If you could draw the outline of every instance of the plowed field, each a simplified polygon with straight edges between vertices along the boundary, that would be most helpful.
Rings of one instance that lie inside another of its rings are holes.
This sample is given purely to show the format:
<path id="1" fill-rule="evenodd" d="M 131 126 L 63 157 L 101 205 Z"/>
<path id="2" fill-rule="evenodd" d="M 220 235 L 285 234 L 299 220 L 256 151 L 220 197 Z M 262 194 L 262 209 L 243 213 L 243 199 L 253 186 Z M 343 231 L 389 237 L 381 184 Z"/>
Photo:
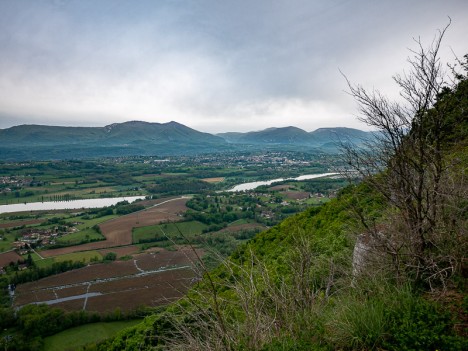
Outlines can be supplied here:
<path id="1" fill-rule="evenodd" d="M 10 251 L 8 252 L 0 253 L 0 267 L 3 267 L 7 265 L 11 262 L 17 263 L 15 262 L 20 261 L 21 261 L 24 259 L 14 251 Z"/>
<path id="2" fill-rule="evenodd" d="M 195 254 L 191 249 L 181 248 L 177 251 L 168 251 L 161 249 L 156 249 L 151 252 L 135 255 L 132 260 L 92 265 L 76 270 L 45 278 L 35 282 L 18 285 L 15 295 L 15 305 L 20 306 L 32 303 L 45 303 L 68 310 L 84 310 L 100 312 L 112 311 L 118 307 L 124 311 L 132 310 L 141 305 L 153 306 L 163 304 L 181 297 L 194 280 L 195 274 L 192 268 L 192 262 L 196 260 Z"/>

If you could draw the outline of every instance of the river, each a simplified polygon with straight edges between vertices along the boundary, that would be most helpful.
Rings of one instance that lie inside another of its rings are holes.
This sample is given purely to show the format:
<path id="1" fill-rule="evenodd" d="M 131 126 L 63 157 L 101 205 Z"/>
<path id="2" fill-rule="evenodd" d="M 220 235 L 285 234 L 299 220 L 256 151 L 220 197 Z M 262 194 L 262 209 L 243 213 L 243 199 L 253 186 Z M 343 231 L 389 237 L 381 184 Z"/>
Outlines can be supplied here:
<path id="1" fill-rule="evenodd" d="M 50 210 L 75 209 L 88 208 L 100 208 L 117 204 L 119 202 L 124 201 L 133 202 L 138 199 L 144 199 L 146 196 L 131 196 L 127 197 L 102 198 L 92 199 L 86 199 L 66 201 L 48 202 L 39 202 L 23 203 L 4 205 L 0 205 L 0 213 L 7 213 L 31 211 Z"/>
<path id="2" fill-rule="evenodd" d="M 234 186 L 232 189 L 228 190 L 230 192 L 235 192 L 251 190 L 263 185 L 270 185 L 274 183 L 289 180 L 298 180 L 298 181 L 318 178 L 331 176 L 333 175 L 337 175 L 340 173 L 323 173 L 321 174 L 316 174 L 304 175 L 293 178 L 281 178 L 265 181 L 261 181 L 245 183 Z"/>
<path id="3" fill-rule="evenodd" d="M 0 213 L 26 212 L 29 211 L 52 210 L 72 209 L 91 208 L 101 208 L 107 206 L 115 205 L 117 203 L 125 200 L 131 203 L 138 199 L 144 199 L 146 196 L 134 196 L 130 197 L 104 198 L 51 202 L 41 202 L 23 203 L 4 205 L 0 205 Z M 276 182 L 281 182 L 287 180 L 299 180 L 297 181 L 312 179 L 336 175 L 339 173 L 323 173 L 319 174 L 314 174 L 304 175 L 293 178 L 281 178 L 265 181 L 261 181 L 239 184 L 227 191 L 231 192 L 235 192 L 251 190 L 263 185 L 270 185 Z"/>

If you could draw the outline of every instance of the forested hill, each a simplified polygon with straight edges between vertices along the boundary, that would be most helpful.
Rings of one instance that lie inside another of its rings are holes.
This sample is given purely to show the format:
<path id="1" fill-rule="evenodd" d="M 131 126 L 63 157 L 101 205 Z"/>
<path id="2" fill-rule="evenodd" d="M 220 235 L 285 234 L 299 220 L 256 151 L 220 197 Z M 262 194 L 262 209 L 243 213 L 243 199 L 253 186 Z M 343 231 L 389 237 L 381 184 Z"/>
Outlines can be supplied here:
<path id="1" fill-rule="evenodd" d="M 359 144 L 372 137 L 373 132 L 365 132 L 357 129 L 341 127 L 329 128 L 320 128 L 311 132 L 307 132 L 299 128 L 290 126 L 281 128 L 270 128 L 260 131 L 241 133 L 221 133 L 217 135 L 222 137 L 231 144 L 270 144 L 293 145 L 311 146 L 319 148 L 328 148 L 332 147 L 336 149 L 337 144 L 343 142 L 351 142 L 355 144 Z"/>
<path id="2" fill-rule="evenodd" d="M 364 176 L 363 183 L 345 188 L 337 198 L 321 207 L 313 207 L 256 236 L 213 271 L 206 271 L 201 261 L 201 281 L 192 288 L 187 297 L 149 317 L 140 325 L 103 344 L 90 347 L 102 350 L 162 349 L 173 350 L 458 350 L 468 350 L 467 330 L 466 279 L 468 215 L 467 205 L 468 139 L 468 83 L 466 72 L 454 76 L 456 84 L 435 89 L 434 81 L 416 81 L 411 79 L 431 76 L 418 74 L 423 70 L 436 68 L 436 62 L 424 52 L 417 62 L 423 62 L 409 78 L 413 84 L 418 110 L 410 120 L 402 114 L 395 115 L 395 105 L 386 105 L 358 87 L 350 86 L 351 91 L 358 101 L 368 98 L 369 123 L 382 123 L 382 134 L 371 151 L 348 150 L 349 164 Z M 369 155 L 378 155 L 378 162 L 370 163 Z M 381 107 L 377 116 L 370 114 L 377 105 Z M 424 106 L 421 102 L 432 96 L 432 102 Z M 377 167 L 384 167 L 382 172 L 375 174 Z M 433 78 L 440 82 L 438 70 Z M 394 128 L 386 129 L 392 120 Z M 369 161 L 362 167 L 362 160 Z"/>
<path id="3" fill-rule="evenodd" d="M 22 125 L 0 130 L 0 139 L 2 143 L 0 147 L 0 160 L 46 159 L 74 159 L 100 157 L 151 155 L 172 155 L 219 151 L 227 147 L 225 140 L 212 134 L 199 132 L 176 122 L 162 123 L 152 123 L 136 121 L 117 123 L 102 127 L 69 127 L 34 125 Z"/>
<path id="4" fill-rule="evenodd" d="M 111 124 L 104 127 L 72 127 L 37 125 L 22 125 L 4 129 L 0 129 L 0 160 L 9 160 L 13 161 L 26 160 L 71 159 L 130 156 L 175 155 L 189 155 L 215 152 L 269 148 L 296 150 L 304 151 L 304 147 L 315 152 L 336 152 L 338 143 L 344 141 L 358 144 L 373 135 L 371 133 L 349 128 L 322 128 L 310 133 L 296 127 L 272 128 L 259 132 L 239 133 L 226 133 L 215 135 L 198 131 L 176 122 L 162 123 L 151 123 L 139 121 Z"/>

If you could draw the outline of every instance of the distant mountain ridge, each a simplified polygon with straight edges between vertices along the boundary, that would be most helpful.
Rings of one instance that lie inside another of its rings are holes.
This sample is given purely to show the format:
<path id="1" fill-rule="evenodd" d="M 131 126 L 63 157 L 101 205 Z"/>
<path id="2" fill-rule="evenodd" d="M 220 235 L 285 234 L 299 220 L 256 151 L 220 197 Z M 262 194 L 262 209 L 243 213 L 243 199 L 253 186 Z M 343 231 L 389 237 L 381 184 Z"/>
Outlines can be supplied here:
<path id="1" fill-rule="evenodd" d="M 320 128 L 312 132 L 308 132 L 296 127 L 290 126 L 279 128 L 270 128 L 260 131 L 241 133 L 221 133 L 216 135 L 224 138 L 228 142 L 234 144 L 284 144 L 305 145 L 317 147 L 335 145 L 340 142 L 352 142 L 358 144 L 372 136 L 370 132 L 366 132 L 356 129 L 343 127 L 327 128 Z"/>
<path id="2" fill-rule="evenodd" d="M 24 160 L 111 157 L 125 156 L 178 155 L 185 155 L 216 152 L 231 151 L 258 148 L 271 148 L 289 150 L 300 150 L 336 152 L 336 141 L 350 141 L 358 144 L 364 139 L 368 137 L 370 133 L 350 128 L 321 128 L 309 133 L 297 127 L 270 128 L 260 131 L 241 133 L 234 132 L 215 135 L 201 132 L 174 121 L 166 123 L 155 123 L 136 121 L 128 122 L 111 124 L 103 127 L 76 127 L 33 125 L 21 125 L 0 130 L 0 160 Z"/>
<path id="3" fill-rule="evenodd" d="M 131 156 L 172 155 L 204 153 L 223 150 L 229 147 L 228 143 L 222 138 L 208 133 L 203 133 L 176 122 L 160 123 L 153 123 L 137 121 L 110 124 L 104 127 L 70 127 L 35 125 L 22 125 L 0 130 L 0 160 L 27 160 L 85 158 Z"/>
<path id="4" fill-rule="evenodd" d="M 131 122 L 116 123 L 102 127 L 69 127 L 37 125 L 22 125 L 0 130 L 0 139 L 3 145 L 17 145 L 23 143 L 30 145 L 46 145 L 69 144 L 96 143 L 115 146 L 148 141 L 155 143 L 176 142 L 180 141 L 224 143 L 223 139 L 208 133 L 203 133 L 195 130 L 176 122 L 160 123 L 153 123 L 138 121 L 129 121 Z"/>

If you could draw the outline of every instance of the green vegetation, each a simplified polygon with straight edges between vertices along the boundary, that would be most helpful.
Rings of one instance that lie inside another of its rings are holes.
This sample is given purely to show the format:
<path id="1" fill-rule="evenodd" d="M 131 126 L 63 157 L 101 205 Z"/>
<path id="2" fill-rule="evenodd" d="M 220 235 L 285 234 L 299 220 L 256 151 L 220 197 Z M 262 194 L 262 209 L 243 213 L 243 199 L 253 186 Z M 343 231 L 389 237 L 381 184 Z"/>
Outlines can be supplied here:
<path id="1" fill-rule="evenodd" d="M 187 204 L 186 221 L 134 229 L 133 240 L 143 247 L 154 245 L 169 247 L 175 244 L 190 244 L 210 252 L 215 249 L 228 258 L 214 262 L 221 256 L 208 254 L 198 262 L 199 279 L 184 299 L 160 308 L 135 327 L 121 332 L 114 339 L 94 342 L 84 348 L 88 350 L 134 350 L 139 349 L 253 351 L 311 350 L 466 350 L 468 343 L 463 326 L 467 319 L 466 263 L 468 218 L 467 214 L 468 106 L 468 54 L 461 66 L 463 72 L 444 77 L 436 57 L 443 31 L 428 50 L 421 49 L 410 62 L 414 71 L 396 79 L 409 105 L 401 106 L 358 86 L 349 85 L 352 94 L 361 104 L 362 120 L 379 130 L 366 150 L 343 144 L 349 168 L 362 177 L 362 182 L 337 191 L 344 180 L 321 180 L 315 183 L 289 182 L 243 194 L 231 194 L 212 191 L 235 180 L 264 176 L 268 171 L 265 164 L 226 166 L 209 167 L 203 162 L 174 166 L 170 162 L 148 174 L 148 182 L 142 175 L 139 161 L 132 165 L 137 169 L 121 180 L 121 187 L 139 181 L 141 187 L 158 195 L 186 191 L 191 185 L 195 195 Z M 15 315 L 11 308 L 1 308 L 0 315 L 3 327 L 16 327 L 12 344 L 15 349 L 39 349 L 44 338 L 65 328 L 93 321 L 95 317 L 79 313 L 67 315 L 62 311 L 43 306 L 26 306 Z M 0 287 L 5 291 L 8 283 L 26 281 L 42 270 L 34 266 L 37 256 L 27 255 L 28 269 L 20 273 L 13 263 L 8 277 L 0 277 Z M 261 233 L 247 230 L 230 232 L 224 230 L 235 227 L 235 223 L 276 225 Z M 201 179 L 227 173 L 224 185 L 205 185 Z M 327 198 L 322 206 L 307 206 L 309 195 L 296 200 L 300 192 L 317 193 L 314 202 Z M 65 218 L 49 217 L 44 226 L 67 226 Z M 68 269 L 72 261 L 52 263 L 54 270 Z M 87 218 L 110 215 L 106 209 L 86 214 Z M 135 208 L 127 204 L 120 204 L 113 210 Z M 113 260 L 117 257 L 111 251 L 103 259 Z M 119 310 L 111 318 L 123 319 Z M 4 306 L 9 296 L 1 295 Z M 443 85 L 448 81 L 454 81 L 452 86 Z M 83 263 L 83 257 L 73 257 Z"/>
<path id="2" fill-rule="evenodd" d="M 468 350 L 466 331 L 461 328 L 467 317 L 466 289 L 467 215 L 466 195 L 468 187 L 466 179 L 468 152 L 468 54 L 461 66 L 463 72 L 450 77 L 455 83 L 452 87 L 441 84 L 451 80 L 441 74 L 437 53 L 444 30 L 428 50 L 422 48 L 411 61 L 413 72 L 396 79 L 408 101 L 409 106 L 400 106 L 358 87 L 350 86 L 352 93 L 361 103 L 364 120 L 382 128 L 372 149 L 362 151 L 347 147 L 350 165 L 364 176 L 362 184 L 347 187 L 325 205 L 311 208 L 287 219 L 241 246 L 215 269 L 203 271 L 203 279 L 180 301 L 149 317 L 140 325 L 95 348 L 101 350 L 161 349 L 170 350 L 270 350 Z M 200 199 L 191 204 L 209 211 Z M 216 221 L 216 212 L 210 219 Z"/>
<path id="3" fill-rule="evenodd" d="M 82 251 L 84 252 L 79 252 L 67 254 L 56 256 L 54 257 L 54 261 L 57 262 L 70 261 L 87 263 L 100 260 L 102 258 L 101 254 L 97 251 Z"/>
<path id="4" fill-rule="evenodd" d="M 103 235 L 99 233 L 94 229 L 85 229 L 75 233 L 70 234 L 57 238 L 56 243 L 56 247 L 78 245 L 83 243 L 103 240 L 105 239 Z"/>
<path id="5" fill-rule="evenodd" d="M 53 351 L 76 350 L 81 348 L 89 344 L 96 344 L 113 337 L 122 330 L 136 325 L 142 321 L 140 320 L 130 320 L 128 321 L 108 322 L 94 323 L 72 328 L 48 337 L 44 338 L 44 351 Z"/>
<path id="6" fill-rule="evenodd" d="M 133 233 L 133 237 L 134 243 L 138 243 L 143 250 L 153 246 L 162 247 L 168 249 L 175 249 L 175 245 L 190 245 L 207 250 L 202 260 L 210 267 L 215 267 L 218 263 L 219 256 L 225 257 L 232 253 L 237 247 L 240 244 L 251 238 L 261 230 L 257 227 L 246 229 L 227 230 L 220 232 L 210 232 L 208 226 L 200 222 L 194 221 L 189 221 L 185 222 L 173 222 L 153 226 L 134 228 Z"/>
<path id="7" fill-rule="evenodd" d="M 133 242 L 136 243 L 155 242 L 160 241 L 167 241 L 168 237 L 173 238 L 177 236 L 182 232 L 185 236 L 190 237 L 194 235 L 200 235 L 207 226 L 205 224 L 195 221 L 186 221 L 188 222 L 167 223 L 158 225 L 134 228 L 133 231 Z"/>
<path id="8" fill-rule="evenodd" d="M 167 157 L 162 160 L 157 157 L 139 157 L 113 158 L 83 161 L 78 160 L 68 161 L 28 161 L 20 163 L 0 161 L 0 177 L 4 177 L 0 187 L 0 203 L 5 204 L 48 201 L 143 195 L 151 195 L 157 197 L 179 194 L 199 193 L 211 190 L 229 189 L 232 185 L 275 177 L 291 177 L 305 174 L 327 172 L 330 167 L 343 165 L 342 161 L 335 155 L 288 151 L 267 151 L 221 153 L 196 156 L 192 157 L 178 156 Z M 225 181 L 215 184 L 206 182 L 202 179 L 222 177 Z"/>
<path id="9" fill-rule="evenodd" d="M 60 309 L 41 304 L 42 305 L 26 305 L 15 314 L 12 308 L 0 308 L 0 328 L 9 328 L 0 340 L 0 346 L 6 349 L 21 351 L 36 351 L 58 347 L 64 349 L 74 349 L 85 344 L 99 342 L 115 334 L 121 330 L 136 324 L 141 321 L 141 317 L 147 315 L 150 311 L 142 309 L 128 314 L 122 313 L 118 308 L 106 315 L 101 315 L 84 311 L 74 312 L 65 312 Z M 79 345 L 69 343 L 63 348 L 66 338 L 80 338 Z M 57 334 L 66 330 L 69 330 L 64 334 Z M 81 326 L 82 328 L 70 329 Z M 102 332 L 101 337 L 98 332 Z"/>
<path id="10" fill-rule="evenodd" d="M 107 253 L 106 253 L 103 259 L 108 262 L 111 261 L 115 261 L 117 257 L 117 254 L 113 252 L 109 252 Z"/>

